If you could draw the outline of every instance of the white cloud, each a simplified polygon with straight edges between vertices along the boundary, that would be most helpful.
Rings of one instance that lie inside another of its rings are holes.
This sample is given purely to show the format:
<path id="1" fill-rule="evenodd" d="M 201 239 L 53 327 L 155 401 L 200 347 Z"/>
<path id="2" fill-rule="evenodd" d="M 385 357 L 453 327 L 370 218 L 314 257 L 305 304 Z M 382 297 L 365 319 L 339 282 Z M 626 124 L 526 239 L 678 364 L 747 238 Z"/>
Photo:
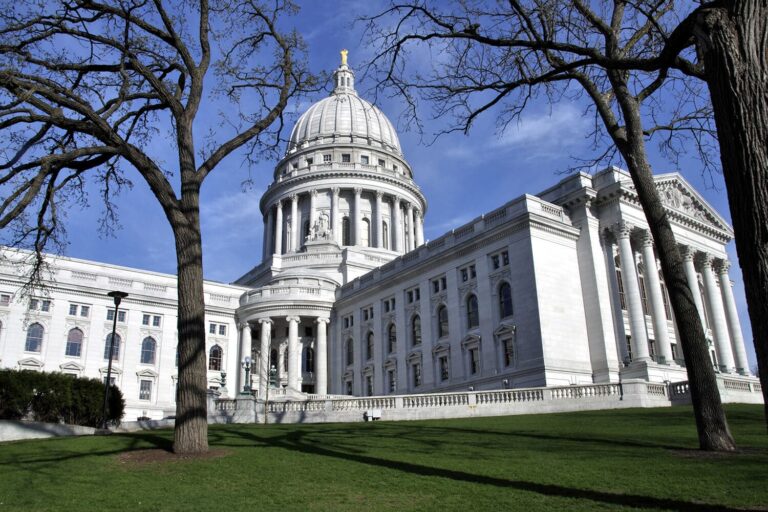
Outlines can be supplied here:
<path id="1" fill-rule="evenodd" d="M 551 111 L 530 111 L 520 118 L 520 122 L 510 124 L 502 134 L 489 145 L 494 148 L 508 148 L 512 149 L 525 148 L 526 152 L 537 153 L 542 149 L 546 148 L 548 152 L 555 151 L 578 144 L 583 141 L 589 130 L 589 117 L 585 115 L 582 109 L 573 104 L 564 102 L 555 104 L 551 107 Z"/>

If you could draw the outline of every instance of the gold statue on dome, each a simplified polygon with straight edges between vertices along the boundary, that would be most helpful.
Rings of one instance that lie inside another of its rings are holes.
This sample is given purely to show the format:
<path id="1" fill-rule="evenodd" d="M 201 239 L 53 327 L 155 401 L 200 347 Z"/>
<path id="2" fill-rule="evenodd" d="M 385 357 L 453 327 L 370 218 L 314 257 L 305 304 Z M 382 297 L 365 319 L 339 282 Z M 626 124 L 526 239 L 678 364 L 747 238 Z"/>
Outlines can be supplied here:
<path id="1" fill-rule="evenodd" d="M 341 56 L 341 65 L 346 66 L 347 64 L 347 60 L 348 50 L 344 49 L 343 48 L 340 52 Z"/>

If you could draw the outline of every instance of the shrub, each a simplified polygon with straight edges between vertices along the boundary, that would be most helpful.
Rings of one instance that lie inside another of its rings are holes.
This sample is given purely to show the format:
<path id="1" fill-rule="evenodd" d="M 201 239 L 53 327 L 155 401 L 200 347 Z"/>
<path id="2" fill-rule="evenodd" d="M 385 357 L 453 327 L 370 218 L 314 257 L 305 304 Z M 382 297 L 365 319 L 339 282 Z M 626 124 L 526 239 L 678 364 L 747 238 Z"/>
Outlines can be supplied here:
<path id="1" fill-rule="evenodd" d="M 38 421 L 49 422 L 59 422 L 96 427 L 100 426 L 102 418 L 103 396 L 103 383 L 96 379 L 83 379 L 60 373 L 50 373 L 10 370 L 0 370 L 0 419 L 16 419 L 31 418 Z M 114 384 L 110 389 L 110 399 L 108 405 L 108 422 L 118 424 L 123 415 L 125 403 L 121 391 Z"/>

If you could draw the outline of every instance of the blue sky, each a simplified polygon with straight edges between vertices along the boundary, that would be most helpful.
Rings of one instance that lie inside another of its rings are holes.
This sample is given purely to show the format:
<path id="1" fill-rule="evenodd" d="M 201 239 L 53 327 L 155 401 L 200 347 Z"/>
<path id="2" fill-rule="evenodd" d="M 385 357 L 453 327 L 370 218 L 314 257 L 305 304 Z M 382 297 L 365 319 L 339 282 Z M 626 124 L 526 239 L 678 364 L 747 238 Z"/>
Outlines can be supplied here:
<path id="1" fill-rule="evenodd" d="M 590 155 L 590 141 L 586 139 L 590 121 L 580 105 L 564 101 L 551 106 L 534 102 L 518 122 L 511 124 L 504 133 L 498 133 L 492 112 L 478 120 L 469 135 L 453 134 L 444 136 L 431 145 L 424 145 L 419 134 L 397 121 L 404 105 L 380 96 L 378 105 L 398 127 L 402 148 L 429 203 L 425 221 L 425 238 L 432 239 L 524 193 L 537 193 L 563 178 L 562 173 L 574 164 L 572 157 Z M 233 154 L 205 182 L 201 202 L 205 274 L 208 279 L 231 282 L 261 261 L 262 220 L 257 202 L 271 180 L 275 161 L 264 161 L 249 169 L 243 162 L 242 154 Z M 133 174 L 134 187 L 117 198 L 121 227 L 113 238 L 100 238 L 96 229 L 100 210 L 98 197 L 91 197 L 91 207 L 69 211 L 67 256 L 175 274 L 175 253 L 171 231 L 161 210 L 143 182 Z M 349 64 L 355 69 L 371 55 L 372 49 L 365 46 L 362 24 L 352 23 L 358 16 L 376 13 L 384 4 L 378 1 L 360 2 L 348 0 L 332 2 L 302 2 L 302 11 L 291 21 L 307 42 L 310 65 L 314 71 L 331 71 L 338 65 L 340 48 L 349 49 Z M 714 208 L 730 222 L 730 217 L 722 176 L 704 176 L 697 162 L 689 159 L 680 171 Z M 750 360 L 755 361 L 741 275 L 732 242 L 728 249 L 732 262 L 731 277 L 735 282 L 735 294 Z M 659 173 L 676 170 L 649 145 L 654 172 Z M 371 83 L 358 74 L 357 90 L 362 96 L 371 99 Z M 291 105 L 294 112 L 302 112 L 310 102 Z M 438 124 L 427 121 L 425 128 L 428 133 L 438 129 Z M 156 142 L 157 147 L 171 148 L 161 135 Z M 209 125 L 215 130 L 219 121 L 211 116 Z M 308 101 L 317 101 L 327 93 L 320 92 Z M 253 185 L 245 188 L 243 182 L 250 177 Z"/>

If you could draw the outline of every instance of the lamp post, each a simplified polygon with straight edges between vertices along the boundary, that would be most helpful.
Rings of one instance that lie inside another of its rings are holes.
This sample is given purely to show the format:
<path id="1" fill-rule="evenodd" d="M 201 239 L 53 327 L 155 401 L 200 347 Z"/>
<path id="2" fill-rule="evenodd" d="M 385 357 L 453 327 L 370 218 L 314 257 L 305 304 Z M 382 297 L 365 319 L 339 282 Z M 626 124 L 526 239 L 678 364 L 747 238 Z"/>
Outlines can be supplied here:
<path id="1" fill-rule="evenodd" d="M 242 361 L 241 365 L 245 372 L 245 380 L 242 392 L 242 394 L 251 394 L 250 372 L 252 363 L 252 357 L 246 356 Z"/>
<path id="2" fill-rule="evenodd" d="M 102 428 L 107 430 L 108 417 L 107 413 L 109 396 L 109 392 L 111 377 L 112 363 L 114 347 L 114 341 L 116 333 L 116 325 L 118 317 L 118 307 L 123 299 L 129 295 L 127 293 L 119 291 L 112 291 L 106 294 L 114 299 L 115 311 L 113 321 L 112 333 L 110 338 L 109 349 L 109 355 L 107 373 L 105 384 L 103 408 L 103 419 Z"/>

